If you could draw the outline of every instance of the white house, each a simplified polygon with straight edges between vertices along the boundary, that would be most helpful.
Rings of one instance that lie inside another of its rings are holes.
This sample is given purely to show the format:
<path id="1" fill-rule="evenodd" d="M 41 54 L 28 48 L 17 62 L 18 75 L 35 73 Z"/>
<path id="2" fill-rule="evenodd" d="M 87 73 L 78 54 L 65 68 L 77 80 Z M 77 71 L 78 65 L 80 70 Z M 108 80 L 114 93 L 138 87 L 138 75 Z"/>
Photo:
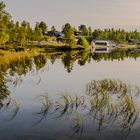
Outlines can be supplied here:
<path id="1" fill-rule="evenodd" d="M 114 45 L 111 41 L 101 40 L 97 40 L 96 42 L 95 40 L 95 45 L 105 46 L 110 47 Z"/>

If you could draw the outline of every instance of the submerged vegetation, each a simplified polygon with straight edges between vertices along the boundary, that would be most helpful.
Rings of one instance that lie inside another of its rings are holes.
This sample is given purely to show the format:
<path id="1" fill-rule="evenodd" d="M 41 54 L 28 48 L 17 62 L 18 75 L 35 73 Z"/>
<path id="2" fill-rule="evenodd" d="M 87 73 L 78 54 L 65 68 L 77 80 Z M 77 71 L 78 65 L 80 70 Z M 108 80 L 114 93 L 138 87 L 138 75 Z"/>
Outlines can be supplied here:
<path id="1" fill-rule="evenodd" d="M 93 114 L 94 118 L 100 118 L 101 122 L 99 122 L 99 130 L 101 130 L 106 127 L 106 125 L 110 124 L 116 120 L 118 118 L 122 121 L 121 126 L 125 132 L 127 129 L 128 133 L 134 124 L 138 116 L 138 111 L 136 106 L 133 100 L 134 96 L 138 96 L 140 92 L 139 88 L 137 87 L 132 87 L 129 85 L 118 80 L 108 80 L 104 79 L 106 80 L 96 81 L 94 80 L 87 85 L 87 87 L 86 94 L 90 96 L 91 97 L 90 100 L 91 107 L 90 112 L 91 113 Z M 107 123 L 102 123 L 105 122 Z"/>
<path id="2" fill-rule="evenodd" d="M 41 111 L 37 114 L 42 116 L 40 120 L 37 122 L 41 122 L 48 114 L 49 116 L 52 114 L 56 116 L 56 118 L 65 117 L 70 119 L 71 121 L 71 127 L 73 131 L 72 135 L 71 136 L 77 135 L 81 136 L 84 132 L 84 128 L 86 125 L 85 123 L 91 122 L 93 121 L 97 124 L 93 126 L 97 126 L 97 131 L 101 132 L 108 128 L 110 126 L 115 126 L 117 123 L 117 127 L 120 127 L 120 130 L 122 130 L 121 139 L 126 139 L 130 132 L 132 128 L 133 128 L 138 117 L 139 111 L 135 103 L 135 99 L 139 96 L 140 91 L 138 87 L 132 86 L 122 82 L 119 80 L 106 79 L 104 80 L 98 81 L 94 80 L 87 84 L 86 89 L 85 95 L 81 96 L 77 96 L 77 94 L 75 97 L 70 94 L 66 93 L 61 95 L 60 98 L 59 97 L 57 101 L 50 100 L 50 99 L 47 94 L 40 97 L 44 97 L 42 99 L 42 104 Z M 89 122 L 84 121 L 84 120 L 85 118 Z M 89 128 L 92 129 L 94 128 Z"/>

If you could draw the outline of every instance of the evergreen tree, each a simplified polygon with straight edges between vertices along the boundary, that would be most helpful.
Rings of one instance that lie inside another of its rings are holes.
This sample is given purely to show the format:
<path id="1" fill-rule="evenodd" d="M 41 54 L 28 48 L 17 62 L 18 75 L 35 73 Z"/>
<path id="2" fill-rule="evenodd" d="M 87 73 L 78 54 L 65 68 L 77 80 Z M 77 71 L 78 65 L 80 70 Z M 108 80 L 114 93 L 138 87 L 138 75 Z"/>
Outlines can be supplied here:
<path id="1" fill-rule="evenodd" d="M 66 42 L 66 43 L 70 44 L 74 44 L 73 43 L 74 38 L 73 40 L 74 31 L 70 24 L 68 23 L 66 23 L 63 28 L 63 32 L 65 36 Z"/>
<path id="2" fill-rule="evenodd" d="M 88 27 L 88 36 L 92 36 L 92 31 L 91 27 Z"/>
<path id="3" fill-rule="evenodd" d="M 55 26 L 52 26 L 51 29 L 52 32 L 55 32 L 56 30 Z"/>
<path id="4" fill-rule="evenodd" d="M 42 20 L 39 24 L 39 28 L 43 29 L 42 30 L 42 34 L 45 35 L 45 33 L 47 30 L 47 26 L 45 22 L 43 21 Z"/>
<path id="5" fill-rule="evenodd" d="M 88 30 L 86 26 L 87 25 L 80 25 L 79 27 L 79 31 L 83 32 L 83 35 L 88 36 Z"/>
<path id="6" fill-rule="evenodd" d="M 43 38 L 42 30 L 39 26 L 39 23 L 36 23 L 34 32 L 33 33 L 33 40 L 35 41 L 39 41 L 40 42 Z"/>
<path id="7" fill-rule="evenodd" d="M 9 41 L 8 26 L 9 26 L 11 17 L 9 13 L 7 13 L 5 9 L 6 7 L 6 5 L 2 2 L 0 2 L 0 45 L 5 45 L 5 43 Z"/>

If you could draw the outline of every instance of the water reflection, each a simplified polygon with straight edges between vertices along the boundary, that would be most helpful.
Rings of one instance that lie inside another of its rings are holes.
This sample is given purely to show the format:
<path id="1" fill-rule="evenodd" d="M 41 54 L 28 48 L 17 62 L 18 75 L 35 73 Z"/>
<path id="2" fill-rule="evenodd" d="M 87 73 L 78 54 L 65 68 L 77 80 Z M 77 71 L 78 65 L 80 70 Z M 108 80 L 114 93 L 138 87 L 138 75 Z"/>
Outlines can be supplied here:
<path id="1" fill-rule="evenodd" d="M 5 83 L 4 79 L 4 75 L 0 74 L 0 109 L 3 108 L 4 104 L 5 97 L 6 98 L 9 96 L 10 92 L 7 88 L 8 88 Z"/>
<path id="2" fill-rule="evenodd" d="M 19 104 L 16 100 L 11 98 L 10 94 L 11 94 L 6 85 L 6 81 L 4 79 L 4 75 L 0 74 L 0 109 L 1 113 L 4 112 L 8 114 L 8 118 L 5 118 L 5 120 L 9 120 L 9 121 L 13 119 L 14 119 L 17 114 L 19 110 Z"/>
<path id="3" fill-rule="evenodd" d="M 71 124 L 71 128 L 73 132 L 71 136 L 71 137 L 77 134 L 79 134 L 79 137 L 83 137 L 82 136 L 84 130 L 84 126 L 83 122 L 82 118 L 83 119 L 80 113 L 77 112 L 73 115 L 71 121 L 72 119 Z"/>
<path id="4" fill-rule="evenodd" d="M 71 52 L 67 52 L 63 57 L 62 55 L 62 60 L 61 58 L 63 65 L 64 63 L 64 67 L 68 70 L 67 71 L 69 74 L 72 70 L 74 62 L 75 61 L 72 56 Z"/>
<path id="5" fill-rule="evenodd" d="M 140 51 L 132 51 L 126 50 L 128 51 L 121 50 L 119 51 L 115 51 L 111 53 L 105 54 L 107 53 L 101 54 L 95 54 L 93 57 L 93 59 L 99 61 L 104 60 L 108 61 L 106 60 L 111 60 L 111 61 L 115 60 L 122 61 L 126 58 L 132 58 L 136 60 L 136 59 L 140 57 Z"/>
<path id="6" fill-rule="evenodd" d="M 34 128 L 41 129 L 39 125 L 42 125 L 44 121 L 52 119 L 53 120 L 52 124 L 44 127 L 45 131 L 46 130 L 53 126 L 55 127 L 55 120 L 59 121 L 59 129 L 63 124 L 70 128 L 68 136 L 72 139 L 72 137 L 80 137 L 80 139 L 84 139 L 83 137 L 88 133 L 91 135 L 95 135 L 95 139 L 98 131 L 100 134 L 105 132 L 109 133 L 111 128 L 112 129 L 117 132 L 121 132 L 120 138 L 124 139 L 127 138 L 132 131 L 136 124 L 138 125 L 139 115 L 139 111 L 136 100 L 140 92 L 138 87 L 135 87 L 122 82 L 119 80 L 114 80 L 106 79 L 104 80 L 94 80 L 88 83 L 85 88 L 85 94 L 81 95 L 78 94 L 74 95 L 71 93 L 63 93 L 55 99 L 51 99 L 48 95 L 43 95 L 36 97 L 39 99 L 39 103 L 35 103 L 37 106 L 34 116 L 32 116 L 32 112 L 28 110 L 28 114 L 23 115 L 26 119 L 26 116 L 31 115 L 28 121 L 33 121 Z M 62 64 L 66 71 L 69 73 L 73 71 L 75 64 L 83 66 L 92 61 L 112 61 L 116 60 L 121 61 L 127 58 L 136 59 L 140 57 L 140 52 L 124 51 L 119 51 L 113 52 L 109 54 L 96 54 L 92 56 L 88 51 L 75 51 L 73 52 L 52 52 L 46 53 L 44 52 L 35 54 L 31 56 L 24 56 L 12 59 L 8 57 L 4 58 L 0 58 L 0 110 L 1 112 L 0 117 L 7 111 L 6 120 L 10 120 L 16 117 L 20 109 L 24 112 L 23 108 L 27 109 L 25 104 L 29 102 L 36 95 L 32 91 L 26 94 L 19 98 L 20 91 L 22 94 L 26 87 L 23 82 L 26 77 L 29 82 L 32 75 L 33 81 L 37 84 L 33 87 L 29 87 L 34 89 L 37 85 L 40 89 L 37 95 L 42 93 L 42 82 L 45 82 L 49 87 L 51 82 L 48 75 L 48 82 L 41 79 L 44 75 L 42 70 L 48 72 L 44 74 L 46 74 L 50 72 L 45 70 L 50 61 L 52 65 L 56 63 Z M 20 108 L 19 103 L 13 98 L 8 86 L 9 84 L 15 89 L 19 87 L 19 83 L 22 89 L 18 89 L 18 94 L 14 95 L 21 100 L 22 107 Z M 37 81 L 35 78 L 36 74 L 38 77 Z M 24 123 L 28 120 L 23 120 L 22 123 Z M 24 101 L 23 96 L 27 96 Z M 52 85 L 55 90 L 56 86 Z M 58 67 L 57 66 L 55 70 L 56 72 Z M 82 73 L 86 75 L 88 73 Z M 78 88 L 84 88 L 79 86 Z M 50 133 L 56 133 L 54 131 Z M 54 81 L 53 77 L 51 80 Z M 66 81 L 61 81 L 64 83 Z M 17 129 L 20 127 L 18 125 Z M 64 135 L 64 132 L 61 133 Z M 59 60 L 59 62 L 55 60 Z M 64 76 L 62 73 L 62 77 Z M 78 80 L 75 82 L 79 82 Z"/>
<path id="7" fill-rule="evenodd" d="M 37 71 L 44 67 L 45 66 L 47 61 L 46 62 L 46 57 L 43 55 L 40 54 L 34 57 L 34 63 L 36 67 L 36 69 Z"/>
<path id="8" fill-rule="evenodd" d="M 78 64 L 83 65 L 85 65 L 86 62 L 89 62 L 89 64 L 91 60 L 91 56 L 90 52 L 85 50 L 85 52 L 84 50 L 81 54 L 81 57 L 78 62 Z"/>
<path id="9" fill-rule="evenodd" d="M 89 63 L 93 60 L 98 62 L 102 60 L 109 60 L 113 61 L 114 60 L 119 60 L 117 61 L 123 60 L 126 58 L 131 58 L 138 59 L 136 58 L 140 57 L 140 51 L 128 51 L 130 50 L 125 51 L 121 50 L 122 51 L 113 51 L 115 52 L 104 54 L 106 53 L 100 54 L 91 55 L 90 52 L 85 50 L 86 51 L 78 51 L 60 52 L 51 52 L 47 53 L 43 52 L 41 53 L 35 54 L 31 56 L 26 55 L 19 58 L 19 55 L 17 58 L 16 56 L 12 59 L 10 55 L 10 57 L 6 57 L 0 56 L 0 68 L 1 72 L 6 73 L 7 70 L 9 70 L 9 74 L 14 77 L 15 73 L 20 76 L 22 75 L 26 75 L 28 72 L 33 70 L 35 66 L 36 70 L 37 71 L 38 71 L 45 67 L 48 58 L 51 62 L 53 64 L 55 63 L 56 59 L 61 59 L 61 61 L 64 66 L 69 74 L 72 70 L 75 62 L 78 62 L 79 65 L 84 65 L 88 62 Z"/>
<path id="10" fill-rule="evenodd" d="M 56 118 L 65 117 L 66 121 L 70 119 L 67 118 L 71 118 L 71 122 L 70 125 L 73 131 L 73 133 L 71 136 L 77 135 L 81 136 L 84 132 L 84 119 L 87 119 L 94 122 L 95 123 L 93 127 L 97 127 L 97 131 L 101 132 L 108 128 L 113 126 L 118 127 L 122 130 L 121 139 L 123 139 L 127 138 L 137 119 L 139 114 L 139 110 L 138 110 L 135 102 L 135 98 L 139 95 L 140 91 L 138 87 L 132 86 L 122 82 L 119 80 L 114 80 L 106 79 L 104 80 L 98 81 L 94 80 L 87 84 L 86 89 L 86 91 L 85 95 L 78 97 L 80 96 L 75 96 L 75 97 L 70 94 L 66 93 L 59 96 L 61 97 L 56 100 L 58 101 L 53 101 L 47 96 L 49 95 L 40 96 L 42 99 L 42 104 L 41 109 L 42 110 L 37 113 L 42 116 L 40 120 L 36 123 L 42 122 L 41 121 L 46 118 L 49 112 L 50 114 L 48 115 L 56 116 Z"/>

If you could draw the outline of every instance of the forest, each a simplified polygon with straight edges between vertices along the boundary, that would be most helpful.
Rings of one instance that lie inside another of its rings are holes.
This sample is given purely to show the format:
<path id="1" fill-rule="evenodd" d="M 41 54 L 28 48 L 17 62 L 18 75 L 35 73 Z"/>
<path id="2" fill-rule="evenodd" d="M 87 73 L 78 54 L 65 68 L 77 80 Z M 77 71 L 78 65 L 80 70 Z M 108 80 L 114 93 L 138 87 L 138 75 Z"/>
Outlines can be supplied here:
<path id="1" fill-rule="evenodd" d="M 39 42 L 43 41 L 47 42 L 54 34 L 56 32 L 58 32 L 54 25 L 49 29 L 47 25 L 44 21 L 36 22 L 35 27 L 32 27 L 28 21 L 17 22 L 13 22 L 11 14 L 6 11 L 6 6 L 4 2 L 0 2 L 0 49 L 4 49 L 6 50 L 9 46 L 13 48 L 15 48 L 19 46 L 24 48 L 24 46 L 28 46 L 29 45 L 34 44 L 34 42 Z M 59 41 L 60 42 L 64 43 L 64 45 L 76 45 L 89 46 L 90 42 L 92 39 L 99 40 L 109 40 L 113 41 L 117 43 L 126 43 L 131 42 L 136 43 L 140 41 L 140 34 L 137 30 L 131 31 L 126 31 L 123 29 L 113 29 L 115 28 L 107 29 L 93 29 L 90 27 L 85 26 L 87 25 L 82 24 L 77 28 L 73 27 L 70 23 L 65 23 L 67 24 L 62 25 L 62 30 L 60 31 L 63 35 Z M 55 36 L 56 42 L 56 46 L 58 42 L 58 36 Z M 77 41 L 79 39 L 82 41 Z"/>

